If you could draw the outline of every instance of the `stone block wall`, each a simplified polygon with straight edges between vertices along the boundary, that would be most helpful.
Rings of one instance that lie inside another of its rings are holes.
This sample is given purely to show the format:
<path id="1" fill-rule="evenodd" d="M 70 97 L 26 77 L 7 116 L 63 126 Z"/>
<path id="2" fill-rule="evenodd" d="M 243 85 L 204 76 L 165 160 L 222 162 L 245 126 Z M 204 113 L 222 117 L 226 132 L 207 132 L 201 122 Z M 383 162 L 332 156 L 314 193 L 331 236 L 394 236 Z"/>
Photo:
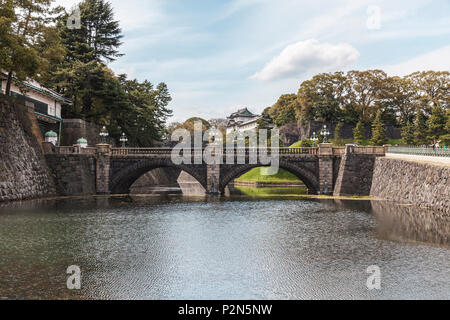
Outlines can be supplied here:
<path id="1" fill-rule="evenodd" d="M 46 154 L 46 158 L 47 162 L 53 173 L 56 184 L 56 189 L 59 196 L 84 195 L 96 194 L 96 160 L 94 156 L 76 154 L 72 155 Z"/>
<path id="2" fill-rule="evenodd" d="M 40 144 L 33 133 L 33 128 L 38 127 L 34 113 L 28 111 L 28 108 L 18 102 L 18 100 L 0 95 L 0 201 L 22 200 L 50 196 L 56 194 L 55 185 L 50 171 L 45 161 Z"/>
<path id="3" fill-rule="evenodd" d="M 450 167 L 435 165 L 403 160 L 386 158 L 377 158 L 375 162 L 373 179 L 371 191 L 372 196 L 404 203 L 407 203 L 419 206 L 450 213 Z"/>
<path id="4" fill-rule="evenodd" d="M 342 158 L 338 174 L 335 185 L 334 194 L 336 196 L 348 196 L 352 195 L 365 196 L 369 196 L 371 189 L 376 155 L 347 153 Z"/>
<path id="5" fill-rule="evenodd" d="M 94 124 L 85 121 L 80 119 L 64 119 L 62 124 L 61 145 L 64 146 L 70 146 L 75 145 L 79 138 L 84 138 L 88 140 L 88 145 L 92 147 L 99 143 L 100 143 L 99 128 Z"/>

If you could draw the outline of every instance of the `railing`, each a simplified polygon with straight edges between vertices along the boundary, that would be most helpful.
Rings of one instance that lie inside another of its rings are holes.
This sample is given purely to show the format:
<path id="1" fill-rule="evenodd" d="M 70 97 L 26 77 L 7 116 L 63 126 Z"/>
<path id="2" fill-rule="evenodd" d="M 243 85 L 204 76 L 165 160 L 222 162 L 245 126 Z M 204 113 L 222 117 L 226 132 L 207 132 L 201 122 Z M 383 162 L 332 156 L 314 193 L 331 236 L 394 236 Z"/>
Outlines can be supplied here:
<path id="1" fill-rule="evenodd" d="M 77 146 L 66 146 L 62 147 L 55 147 L 54 149 L 54 153 L 59 154 L 67 155 L 72 154 L 74 154 L 95 155 L 97 153 L 97 149 L 93 147 L 82 148 Z"/>
<path id="2" fill-rule="evenodd" d="M 373 147 L 371 146 L 368 146 L 364 147 L 353 147 L 353 153 L 362 154 L 385 154 L 385 147 L 381 147 L 377 146 Z"/>
<path id="3" fill-rule="evenodd" d="M 95 155 L 97 151 L 97 149 L 93 147 L 89 147 L 85 148 L 80 148 L 80 154 L 93 155 Z"/>
<path id="4" fill-rule="evenodd" d="M 268 154 L 272 154 L 277 152 L 281 155 L 317 155 L 319 148 L 254 148 L 239 148 L 232 150 L 236 155 L 240 155 L 244 154 L 248 155 L 252 153 L 259 153 L 264 152 Z M 157 156 L 166 155 L 171 155 L 172 152 L 172 148 L 112 148 L 112 155 L 115 156 L 145 155 L 153 155 Z M 204 153 L 205 149 L 191 149 L 191 154 L 194 154 L 196 151 Z M 225 155 L 227 154 L 227 148 L 221 152 Z"/>
<path id="5" fill-rule="evenodd" d="M 345 147 L 333 147 L 333 155 L 344 155 L 346 151 Z"/>
<path id="6" fill-rule="evenodd" d="M 112 155 L 114 156 L 135 155 L 170 155 L 173 149 L 169 148 L 112 148 Z"/>
<path id="7" fill-rule="evenodd" d="M 94 147 L 82 148 L 78 146 L 66 146 L 62 147 L 52 147 L 52 150 L 48 153 L 63 154 L 76 154 L 95 155 L 97 152 L 110 154 L 113 156 L 139 156 L 170 157 L 172 153 L 173 148 L 112 148 L 108 146 L 104 149 L 99 149 Z M 294 148 L 288 147 L 276 148 L 272 148 L 238 148 L 231 150 L 233 154 L 237 156 L 245 154 L 247 157 L 251 154 L 278 154 L 282 157 L 289 157 L 303 155 L 319 155 L 321 150 L 319 147 L 305 148 Z M 365 154 L 385 154 L 385 147 L 352 147 L 352 153 Z M 346 153 L 346 147 L 334 147 L 328 149 L 326 155 L 331 155 L 340 156 Z M 450 156 L 450 150 L 442 151 L 435 151 L 433 155 Z M 193 157 L 197 152 L 203 154 L 206 149 L 194 149 L 190 149 L 190 153 Z M 227 154 L 227 148 L 221 151 L 225 157 Z M 402 152 L 408 155 L 411 148 Z M 392 153 L 401 153 L 399 151 Z M 390 150 L 395 149 L 393 146 Z M 179 154 L 183 154 L 181 150 Z M 432 154 L 423 154 L 424 155 L 430 155 Z"/>
<path id="8" fill-rule="evenodd" d="M 444 157 L 450 157 L 450 150 L 449 148 L 445 148 L 421 147 L 389 147 L 388 149 L 388 153 L 397 154 L 414 155 L 421 156 Z"/>

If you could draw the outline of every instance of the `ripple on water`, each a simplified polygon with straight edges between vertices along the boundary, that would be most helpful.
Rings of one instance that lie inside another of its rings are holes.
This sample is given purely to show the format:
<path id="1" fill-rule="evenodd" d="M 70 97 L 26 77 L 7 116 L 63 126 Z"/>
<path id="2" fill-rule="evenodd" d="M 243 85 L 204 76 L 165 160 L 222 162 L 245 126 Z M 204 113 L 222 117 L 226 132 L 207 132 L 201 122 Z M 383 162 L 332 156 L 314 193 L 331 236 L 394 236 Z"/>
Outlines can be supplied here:
<path id="1" fill-rule="evenodd" d="M 382 202 L 348 201 L 291 200 L 232 198 L 226 200 L 173 197 L 157 198 L 104 198 L 61 200 L 42 203 L 36 208 L 31 207 L 1 208 L 0 216 L 0 298 L 81 299 L 385 299 L 396 298 L 413 299 L 450 298 L 449 249 L 448 217 L 410 207 L 400 207 Z M 83 289 L 75 293 L 65 289 L 66 268 L 73 264 L 81 266 L 83 274 Z M 371 265 L 379 265 L 382 271 L 382 290 L 375 292 L 366 289 L 366 268 Z"/>

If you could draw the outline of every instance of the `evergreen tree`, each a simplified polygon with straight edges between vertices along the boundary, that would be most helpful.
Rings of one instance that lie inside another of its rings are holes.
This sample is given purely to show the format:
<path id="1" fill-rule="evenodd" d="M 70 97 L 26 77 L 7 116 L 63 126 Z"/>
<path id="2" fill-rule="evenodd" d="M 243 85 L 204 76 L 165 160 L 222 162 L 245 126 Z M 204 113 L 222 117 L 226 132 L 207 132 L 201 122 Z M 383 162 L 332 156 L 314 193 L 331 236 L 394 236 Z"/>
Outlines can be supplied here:
<path id="1" fill-rule="evenodd" d="M 415 144 L 418 145 L 427 145 L 429 141 L 428 142 L 427 135 L 427 120 L 425 116 L 421 110 L 419 109 L 417 112 L 416 117 L 414 123 L 414 136 Z"/>
<path id="2" fill-rule="evenodd" d="M 443 108 L 439 107 L 440 106 L 436 106 L 432 108 L 432 112 L 430 117 L 427 122 L 428 130 L 428 140 L 433 141 L 438 141 L 440 137 L 446 133 L 446 115 Z"/>
<path id="3" fill-rule="evenodd" d="M 74 100 L 73 106 L 64 108 L 64 117 L 71 117 L 80 118 L 101 126 L 107 126 L 110 136 L 118 140 L 123 131 L 128 137 L 129 145 L 145 147 L 154 145 L 155 141 L 161 140 L 163 135 L 166 131 L 165 122 L 172 112 L 167 107 L 171 100 L 167 86 L 163 82 L 155 88 L 149 81 L 140 82 L 136 80 L 129 80 L 126 75 L 116 76 L 112 70 L 107 67 L 106 63 L 110 62 L 121 56 L 118 50 L 122 36 L 118 21 L 114 20 L 114 15 L 111 5 L 104 0 L 85 0 L 80 4 L 81 22 L 81 29 L 69 29 L 66 24 L 69 15 L 66 13 L 60 16 L 57 26 L 67 53 L 63 62 L 58 64 L 51 72 L 52 76 L 48 82 L 52 86 L 60 93 Z"/>
<path id="4" fill-rule="evenodd" d="M 364 125 L 360 120 L 353 131 L 354 135 L 354 140 L 356 144 L 361 145 L 362 145 L 365 139 L 365 130 Z"/>
<path id="5" fill-rule="evenodd" d="M 344 145 L 343 144 L 343 140 L 341 134 L 342 129 L 343 127 L 343 123 L 339 122 L 341 123 L 338 123 L 335 129 L 334 136 L 334 141 L 335 145 L 340 146 Z"/>
<path id="6" fill-rule="evenodd" d="M 414 125 L 409 120 L 404 127 L 403 126 L 401 134 L 402 136 L 402 143 L 406 145 L 411 146 L 415 144 L 414 131 Z"/>
<path id="7" fill-rule="evenodd" d="M 121 44 L 122 32 L 119 26 L 119 21 L 114 20 L 114 13 L 111 4 L 103 0 L 85 0 L 79 4 L 81 16 L 81 29 L 68 29 L 66 23 L 69 15 L 65 14 L 60 17 L 59 26 L 63 43 L 68 49 L 67 61 L 79 60 L 86 63 L 94 60 L 101 63 L 106 63 L 114 61 L 122 55 L 118 50 Z"/>
<path id="8" fill-rule="evenodd" d="M 381 110 L 379 110 L 376 115 L 376 117 L 373 123 L 372 124 L 372 135 L 371 144 L 375 146 L 381 146 L 387 143 L 388 139 L 387 140 L 385 125 L 384 125 L 382 117 L 383 115 Z"/>
<path id="9" fill-rule="evenodd" d="M 446 126 L 446 133 L 440 137 L 441 142 L 443 146 L 445 146 L 450 147 L 450 110 L 447 110 L 446 115 L 447 119 Z"/>

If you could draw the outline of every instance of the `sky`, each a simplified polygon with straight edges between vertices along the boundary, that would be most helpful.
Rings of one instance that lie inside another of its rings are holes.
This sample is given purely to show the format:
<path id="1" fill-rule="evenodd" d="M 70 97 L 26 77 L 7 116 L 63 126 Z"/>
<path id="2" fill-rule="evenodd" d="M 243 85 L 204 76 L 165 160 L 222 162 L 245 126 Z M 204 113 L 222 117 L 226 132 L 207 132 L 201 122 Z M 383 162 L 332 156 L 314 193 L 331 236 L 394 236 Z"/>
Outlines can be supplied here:
<path id="1" fill-rule="evenodd" d="M 120 49 L 125 55 L 109 65 L 116 73 L 126 73 L 131 78 L 146 79 L 155 84 L 165 82 L 168 86 L 173 99 L 170 105 L 175 114 L 169 121 L 182 121 L 195 116 L 207 119 L 226 117 L 239 108 L 246 107 L 257 114 L 275 103 L 281 94 L 296 93 L 302 81 L 309 79 L 316 73 L 354 70 L 383 69 L 390 75 L 403 75 L 422 70 L 450 70 L 450 0 L 357 0 L 228 0 L 110 0 L 123 31 L 123 44 Z M 78 2 L 69 0 L 56 0 L 57 4 L 70 8 Z"/>

